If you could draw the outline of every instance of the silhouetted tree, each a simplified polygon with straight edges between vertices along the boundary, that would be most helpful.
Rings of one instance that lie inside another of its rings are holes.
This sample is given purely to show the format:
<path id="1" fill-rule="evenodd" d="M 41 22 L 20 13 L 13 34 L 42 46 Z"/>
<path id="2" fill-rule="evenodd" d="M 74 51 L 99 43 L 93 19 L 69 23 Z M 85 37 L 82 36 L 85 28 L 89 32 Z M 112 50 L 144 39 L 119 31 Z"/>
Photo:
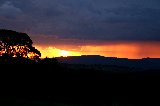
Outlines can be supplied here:
<path id="1" fill-rule="evenodd" d="M 39 58 L 41 55 L 40 51 L 39 51 L 34 47 L 32 47 L 33 42 L 32 41 L 29 36 L 25 33 L 22 33 L 10 30 L 2 29 L 0 31 L 0 56 L 4 56 L 5 54 L 5 56 L 14 57 L 18 57 L 33 58 L 33 59 L 35 58 Z"/>

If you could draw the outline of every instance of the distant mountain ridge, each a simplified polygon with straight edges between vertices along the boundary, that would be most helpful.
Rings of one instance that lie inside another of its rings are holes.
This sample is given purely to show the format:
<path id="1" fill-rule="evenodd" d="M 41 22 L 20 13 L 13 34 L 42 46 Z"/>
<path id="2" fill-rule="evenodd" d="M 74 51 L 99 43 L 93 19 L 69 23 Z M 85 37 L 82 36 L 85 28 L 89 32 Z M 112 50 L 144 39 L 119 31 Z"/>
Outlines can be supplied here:
<path id="1" fill-rule="evenodd" d="M 64 63 L 73 64 L 77 64 L 94 65 L 111 65 L 120 66 L 124 66 L 132 68 L 138 68 L 147 70 L 148 69 L 160 69 L 160 58 L 150 58 L 134 59 L 123 58 L 111 57 L 106 57 L 98 55 L 84 55 L 80 56 L 75 56 L 61 57 L 57 57 L 55 58 L 59 61 L 57 62 Z"/>

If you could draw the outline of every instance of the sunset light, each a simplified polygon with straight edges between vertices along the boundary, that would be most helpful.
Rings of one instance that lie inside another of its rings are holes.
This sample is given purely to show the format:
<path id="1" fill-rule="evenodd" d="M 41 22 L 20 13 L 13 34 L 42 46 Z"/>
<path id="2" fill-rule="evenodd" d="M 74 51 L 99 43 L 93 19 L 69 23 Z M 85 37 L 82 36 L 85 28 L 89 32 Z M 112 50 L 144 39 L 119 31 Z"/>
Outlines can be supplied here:
<path id="1" fill-rule="evenodd" d="M 6 105 L 10 104 L 15 105 L 42 105 L 46 106 L 52 104 L 57 105 L 72 106 L 95 105 L 99 106 L 114 105 L 120 106 L 127 105 L 135 106 L 141 104 L 146 105 L 150 104 L 154 106 L 160 104 L 160 98 L 158 98 L 160 93 L 160 87 L 158 87 L 160 80 L 160 0 L 0 0 L 0 65 L 3 85 L 0 86 L 6 90 L 5 92 L 2 88 L 1 93 L 17 94 L 16 96 L 12 95 L 9 96 L 1 95 L 0 104 Z"/>
<path id="2" fill-rule="evenodd" d="M 64 56 L 64 57 L 71 56 L 80 56 L 81 55 L 80 52 L 74 51 L 65 50 L 54 48 L 56 47 L 45 47 L 37 46 L 36 44 L 36 48 L 37 48 L 41 51 L 42 55 L 41 57 L 43 58 L 48 57 L 50 58 Z"/>
<path id="3" fill-rule="evenodd" d="M 62 50 L 61 52 L 60 50 L 60 55 L 64 57 L 65 57 L 69 56 L 69 52 L 68 51 Z"/>
<path id="4" fill-rule="evenodd" d="M 95 46 L 96 45 L 91 45 L 81 46 L 73 51 L 73 50 L 70 49 L 73 48 L 69 46 L 62 49 L 61 47 L 57 48 L 49 46 L 51 47 L 49 47 L 37 46 L 36 44 L 36 48 L 37 48 L 41 51 L 42 55 L 42 59 L 43 58 L 47 56 L 48 57 L 56 57 L 65 56 L 63 57 L 72 56 L 90 55 L 99 55 L 107 57 L 111 57 L 128 58 L 134 58 L 132 59 L 140 58 L 144 58 L 149 57 L 153 58 L 160 57 L 160 47 L 156 45 L 160 45 L 160 43 L 154 42 L 150 43 L 142 42 L 123 42 L 115 44 L 110 43 L 112 44 L 99 45 Z"/>

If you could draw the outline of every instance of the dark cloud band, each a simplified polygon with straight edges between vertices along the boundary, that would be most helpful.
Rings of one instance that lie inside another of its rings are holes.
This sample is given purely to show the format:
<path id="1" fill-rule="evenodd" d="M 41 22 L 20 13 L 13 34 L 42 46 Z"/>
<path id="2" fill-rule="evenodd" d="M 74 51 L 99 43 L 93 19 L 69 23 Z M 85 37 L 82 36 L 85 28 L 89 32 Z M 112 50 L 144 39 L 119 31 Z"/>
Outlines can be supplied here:
<path id="1" fill-rule="evenodd" d="M 40 35 L 46 36 L 50 35 L 52 38 L 57 37 L 60 39 L 75 39 L 88 40 L 111 41 L 117 41 L 121 40 L 128 41 L 160 41 L 160 9 L 159 4 L 160 6 L 160 0 L 146 0 L 136 1 L 120 0 L 122 1 L 116 0 L 73 0 L 60 0 L 62 1 L 56 0 L 24 0 L 18 1 L 20 0 L 0 0 L 1 4 L 0 5 L 0 28 L 4 28 L 31 33 L 33 35 L 37 35 L 37 37 Z M 45 41 L 48 42 L 48 40 Z"/>

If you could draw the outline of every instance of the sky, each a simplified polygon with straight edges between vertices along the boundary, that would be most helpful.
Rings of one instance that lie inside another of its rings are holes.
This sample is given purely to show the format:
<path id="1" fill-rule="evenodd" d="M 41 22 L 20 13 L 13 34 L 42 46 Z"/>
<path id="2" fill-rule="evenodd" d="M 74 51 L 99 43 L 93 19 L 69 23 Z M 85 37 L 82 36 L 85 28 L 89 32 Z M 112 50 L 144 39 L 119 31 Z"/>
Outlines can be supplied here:
<path id="1" fill-rule="evenodd" d="M 0 29 L 9 29 L 21 32 L 24 32 L 28 34 L 34 42 L 34 46 L 41 51 L 43 57 L 51 57 L 73 55 L 100 55 L 112 57 L 133 58 L 160 57 L 160 1 L 158 0 L 0 0 Z"/>

